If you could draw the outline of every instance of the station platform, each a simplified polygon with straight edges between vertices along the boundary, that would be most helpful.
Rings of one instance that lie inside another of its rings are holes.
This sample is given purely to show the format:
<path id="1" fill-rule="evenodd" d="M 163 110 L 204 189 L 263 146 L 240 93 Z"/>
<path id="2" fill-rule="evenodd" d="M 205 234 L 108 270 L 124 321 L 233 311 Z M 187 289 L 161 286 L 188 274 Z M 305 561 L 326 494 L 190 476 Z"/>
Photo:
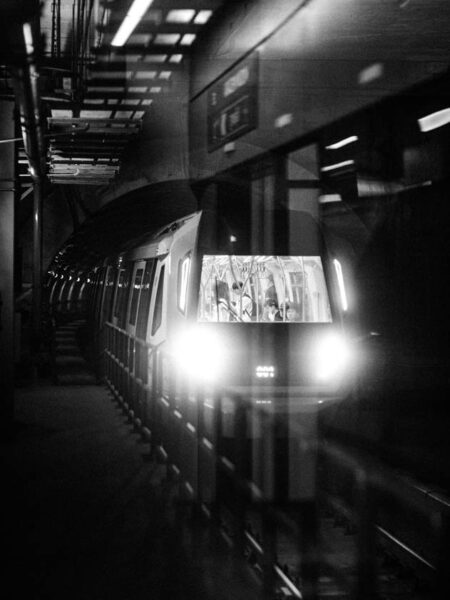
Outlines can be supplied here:
<path id="1" fill-rule="evenodd" d="M 102 385 L 53 385 L 47 381 L 17 389 L 16 395 L 14 431 L 10 438 L 1 441 L 3 495 L 2 526 L 2 587 L 13 597 L 52 600 L 57 598 L 84 600 L 191 600 L 240 598 L 248 600 L 259 597 L 258 587 L 238 577 L 230 555 L 201 525 L 180 525 L 176 502 L 173 497 L 173 486 L 168 483 L 165 466 L 150 459 L 149 446 L 134 429 L 108 391 Z"/>

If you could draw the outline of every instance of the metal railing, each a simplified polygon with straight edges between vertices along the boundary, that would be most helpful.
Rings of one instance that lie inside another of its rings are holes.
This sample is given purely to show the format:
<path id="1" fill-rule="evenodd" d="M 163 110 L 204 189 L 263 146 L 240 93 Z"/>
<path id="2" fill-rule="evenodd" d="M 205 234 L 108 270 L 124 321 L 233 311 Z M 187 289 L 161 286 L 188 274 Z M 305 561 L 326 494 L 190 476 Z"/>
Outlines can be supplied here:
<path id="1" fill-rule="evenodd" d="M 341 445 L 319 438 L 313 410 L 296 412 L 272 410 L 254 403 L 251 398 L 230 392 L 196 385 L 175 372 L 170 357 L 157 348 L 107 322 L 104 333 L 104 373 L 107 384 L 126 409 L 130 418 L 150 442 L 153 454 L 166 464 L 178 483 L 180 496 L 197 514 L 206 515 L 209 521 L 221 530 L 236 556 L 260 575 L 264 598 L 271 598 L 284 593 L 298 598 L 315 599 L 321 596 L 324 585 L 331 585 L 354 599 L 380 598 L 380 550 L 392 552 L 422 568 L 432 590 L 444 586 L 448 591 L 449 504 L 444 498 L 424 490 L 368 457 L 357 455 Z M 332 556 L 324 543 L 324 506 L 341 516 L 353 534 L 352 568 L 348 571 L 333 563 Z M 296 568 L 287 569 L 279 555 L 279 538 L 287 539 L 290 555 L 295 556 Z M 415 523 L 417 534 L 408 539 L 411 523 Z M 424 548 L 417 548 L 418 538 L 427 540 Z M 399 514 L 404 517 L 403 521 L 394 517 Z"/>

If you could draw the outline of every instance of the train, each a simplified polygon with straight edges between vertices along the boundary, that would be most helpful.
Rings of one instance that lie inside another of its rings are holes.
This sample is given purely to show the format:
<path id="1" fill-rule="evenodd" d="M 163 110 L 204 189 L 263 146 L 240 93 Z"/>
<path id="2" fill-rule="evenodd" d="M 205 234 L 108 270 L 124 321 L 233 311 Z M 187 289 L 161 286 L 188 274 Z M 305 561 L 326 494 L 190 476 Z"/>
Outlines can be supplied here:
<path id="1" fill-rule="evenodd" d="M 291 214 L 302 234 L 288 241 L 284 235 L 275 236 L 270 253 L 244 239 L 237 243 L 237 236 L 228 230 L 226 235 L 217 235 L 224 226 L 212 211 L 198 210 L 177 220 L 158 230 L 128 242 L 126 249 L 108 257 L 88 272 L 53 277 L 49 288 L 49 302 L 59 307 L 63 302 L 69 312 L 85 300 L 95 341 L 100 373 L 107 374 L 126 369 L 127 377 L 147 387 L 154 385 L 167 395 L 177 379 L 194 386 L 210 386 L 233 391 L 261 405 L 291 400 L 308 404 L 339 399 L 344 395 L 352 364 L 352 347 L 345 330 L 345 319 L 349 298 L 340 261 L 328 253 L 319 226 L 312 215 L 304 211 Z"/>
<path id="2" fill-rule="evenodd" d="M 50 304 L 55 312 L 88 311 L 98 359 L 96 363 L 99 377 L 106 376 L 123 397 L 143 397 L 159 389 L 186 388 L 186 380 L 205 386 L 224 386 L 261 404 L 282 404 L 285 399 L 328 406 L 330 411 L 320 410 L 325 435 L 335 434 L 358 447 L 367 445 L 395 465 L 449 488 L 448 470 L 442 461 L 435 460 L 435 446 L 447 450 L 448 312 L 444 308 L 448 274 L 442 267 L 449 254 L 448 234 L 442 224 L 448 221 L 447 189 L 448 122 L 429 121 L 448 114 L 448 73 L 428 79 L 398 94 L 325 125 L 311 137 L 288 147 L 271 162 L 267 159 L 234 167 L 217 179 L 217 202 L 210 207 L 200 185 L 185 211 L 153 228 L 149 217 L 137 235 L 122 236 L 120 247 L 113 244 L 124 228 L 125 214 L 143 216 L 142 204 L 137 211 L 128 201 L 115 220 L 106 212 L 90 223 L 89 252 L 107 232 L 112 241 L 107 251 L 88 259 L 84 241 L 74 236 L 50 265 L 48 283 Z M 273 197 L 273 206 L 252 210 L 261 193 Z M 152 215 L 152 219 L 168 202 L 172 188 Z M 312 210 L 293 210 L 307 205 L 313 195 Z"/>
<path id="3" fill-rule="evenodd" d="M 216 27 L 194 54 L 191 95 L 186 116 L 188 124 L 188 169 L 173 168 L 179 145 L 169 153 L 170 173 L 181 173 L 195 197 L 188 210 L 153 227 L 165 206 L 178 206 L 180 197 L 168 192 L 164 202 L 155 203 L 157 182 L 137 209 L 126 196 L 120 199 L 122 209 L 114 219 L 107 211 L 82 228 L 50 266 L 51 305 L 70 312 L 88 307 L 97 356 L 97 369 L 123 398 L 179 395 L 191 385 L 225 387 L 256 402 L 281 405 L 286 397 L 299 404 L 320 403 L 324 437 L 335 435 L 358 448 L 364 447 L 422 479 L 450 488 L 447 462 L 436 458 L 448 454 L 448 294 L 448 212 L 449 103 L 448 38 L 445 26 L 449 3 L 385 2 L 381 11 L 369 2 L 347 1 L 344 8 L 330 8 L 326 2 L 303 3 L 291 14 L 288 6 L 280 8 L 280 23 L 275 27 L 269 3 L 231 4 L 222 16 L 228 26 Z M 139 237 L 122 235 L 127 220 L 143 221 L 144 205 L 153 211 Z M 211 101 L 245 74 L 249 74 L 248 82 L 215 104 Z M 107 237 L 110 246 L 88 262 L 87 255 Z M 231 128 L 235 106 L 242 106 L 242 128 Z M 268 35 L 257 39 L 260 23 Z"/>

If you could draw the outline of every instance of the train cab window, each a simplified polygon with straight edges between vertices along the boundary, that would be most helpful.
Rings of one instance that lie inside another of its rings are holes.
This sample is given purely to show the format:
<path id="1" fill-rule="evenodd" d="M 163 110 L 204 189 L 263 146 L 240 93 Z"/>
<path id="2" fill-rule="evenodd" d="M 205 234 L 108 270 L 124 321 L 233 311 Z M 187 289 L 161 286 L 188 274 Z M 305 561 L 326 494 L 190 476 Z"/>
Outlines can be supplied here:
<path id="1" fill-rule="evenodd" d="M 320 256 L 248 256 L 204 255 L 202 263 L 198 321 L 226 322 L 311 323 L 332 322 L 329 298 L 322 263 Z"/>
<path id="2" fill-rule="evenodd" d="M 154 308 L 152 328 L 151 332 L 154 336 L 161 324 L 162 320 L 163 297 L 164 277 L 164 273 L 166 267 L 162 266 L 160 273 Z"/>
<path id="3" fill-rule="evenodd" d="M 147 334 L 147 326 L 151 295 L 156 261 L 152 259 L 147 261 L 146 260 L 146 265 L 141 286 L 141 292 L 139 300 L 139 304 L 136 328 L 136 336 L 141 339 L 145 339 Z"/>
<path id="4" fill-rule="evenodd" d="M 184 315 L 186 310 L 188 289 L 189 275 L 191 260 L 190 252 L 183 258 L 179 261 L 178 272 L 178 308 Z"/>
<path id="5" fill-rule="evenodd" d="M 136 272 L 133 285 L 132 292 L 129 321 L 129 325 L 135 325 L 136 321 L 138 304 L 141 288 L 144 270 L 145 269 L 139 268 Z"/>

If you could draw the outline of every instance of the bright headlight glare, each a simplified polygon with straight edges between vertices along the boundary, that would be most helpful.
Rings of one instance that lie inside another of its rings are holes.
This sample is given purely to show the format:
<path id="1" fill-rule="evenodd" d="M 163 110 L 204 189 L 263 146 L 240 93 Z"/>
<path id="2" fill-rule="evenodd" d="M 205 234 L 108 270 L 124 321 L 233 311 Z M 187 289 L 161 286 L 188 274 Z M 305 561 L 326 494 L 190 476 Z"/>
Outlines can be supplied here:
<path id="1" fill-rule="evenodd" d="M 350 345 L 344 336 L 337 333 L 333 333 L 328 335 L 316 343 L 313 354 L 314 362 L 313 369 L 318 380 L 325 382 L 338 378 L 345 374 L 351 363 L 352 353 Z"/>
<path id="2" fill-rule="evenodd" d="M 224 364 L 225 352 L 223 345 L 219 336 L 212 331 L 196 328 L 183 332 L 172 345 L 172 354 L 179 368 L 187 375 L 198 381 L 214 382 L 220 375 Z"/>

